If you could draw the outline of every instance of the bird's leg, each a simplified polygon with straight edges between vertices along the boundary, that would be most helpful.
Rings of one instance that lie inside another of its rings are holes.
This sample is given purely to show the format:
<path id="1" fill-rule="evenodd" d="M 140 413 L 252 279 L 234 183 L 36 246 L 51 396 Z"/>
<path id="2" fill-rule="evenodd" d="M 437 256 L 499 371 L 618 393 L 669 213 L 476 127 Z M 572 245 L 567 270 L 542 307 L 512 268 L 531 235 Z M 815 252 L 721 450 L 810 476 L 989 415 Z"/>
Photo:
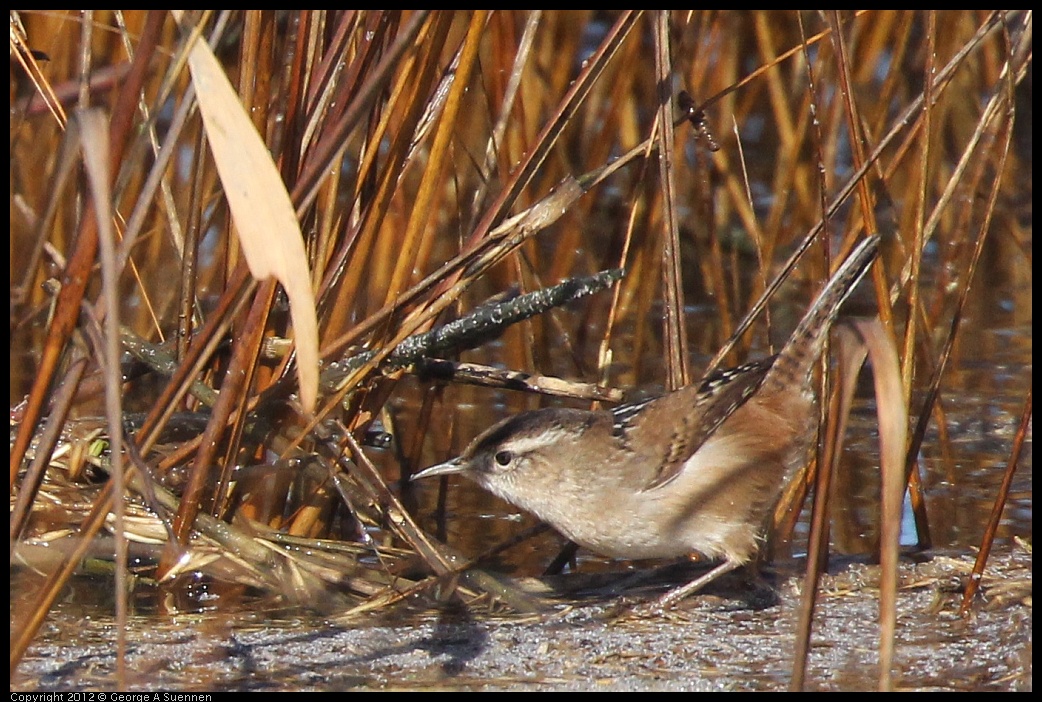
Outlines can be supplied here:
<path id="1" fill-rule="evenodd" d="M 701 589 L 710 582 L 742 565 L 741 561 L 728 559 L 707 573 L 686 584 L 669 591 L 658 600 L 657 605 L 663 609 L 667 609 L 681 600 Z"/>

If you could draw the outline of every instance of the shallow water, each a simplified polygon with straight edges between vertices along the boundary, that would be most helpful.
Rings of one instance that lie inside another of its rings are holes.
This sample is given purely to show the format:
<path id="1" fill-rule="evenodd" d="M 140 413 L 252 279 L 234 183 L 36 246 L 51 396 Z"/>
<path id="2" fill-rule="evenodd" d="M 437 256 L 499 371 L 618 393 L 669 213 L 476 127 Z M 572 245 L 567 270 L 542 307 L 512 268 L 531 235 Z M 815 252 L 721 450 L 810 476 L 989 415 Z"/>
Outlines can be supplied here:
<path id="1" fill-rule="evenodd" d="M 612 601 L 557 607 L 553 615 L 489 617 L 483 607 L 432 614 L 430 598 L 343 623 L 312 608 L 287 610 L 276 598 L 250 599 L 241 588 L 203 580 L 179 600 L 148 586 L 136 589 L 128 631 L 127 684 L 131 690 L 336 690 L 340 689 L 613 690 L 784 690 L 791 676 L 796 597 L 806 527 L 798 528 L 793 555 L 775 553 L 780 603 L 769 606 L 747 601 L 741 582 L 725 580 L 721 589 L 691 599 L 670 616 L 614 622 Z M 983 598 L 967 619 L 956 616 L 959 583 L 971 562 L 995 497 L 1023 401 L 1023 379 L 1030 371 L 1030 328 L 1016 333 L 1006 330 L 967 331 L 975 355 L 960 359 L 951 372 L 962 393 L 958 402 L 944 400 L 947 435 L 927 434 L 921 464 L 935 549 L 904 562 L 899 607 L 896 685 L 921 690 L 1017 690 L 1031 687 L 1031 557 L 1014 540 L 1032 534 L 1031 441 L 1027 442 L 1002 519 Z M 864 565 L 876 532 L 876 442 L 873 404 L 869 396 L 860 401 L 850 430 L 832 534 L 834 551 L 856 555 L 833 566 L 819 607 L 807 680 L 810 689 L 872 689 L 876 686 L 878 597 L 870 583 L 874 569 Z M 11 690 L 108 690 L 116 688 L 112 580 L 80 578 L 69 586 L 11 679 Z M 446 542 L 471 556 L 534 523 L 533 519 L 462 481 L 450 486 L 446 524 Z M 516 576 L 538 576 L 561 547 L 562 539 L 550 530 L 503 553 L 488 569 Z M 12 571 L 12 632 L 40 583 L 30 572 Z M 493 420 L 487 408 L 462 403 L 456 416 L 461 443 Z M 422 525 L 435 533 L 435 482 L 419 486 L 415 512 Z M 636 568 L 580 552 L 576 576 Z M 406 382 L 398 403 L 404 424 L 413 408 Z M 904 543 L 914 543 L 914 533 L 906 529 Z M 684 581 L 676 576 L 659 590 Z"/>
<path id="2" fill-rule="evenodd" d="M 482 607 L 436 613 L 429 597 L 365 617 L 339 622 L 330 602 L 314 602 L 306 609 L 288 609 L 275 596 L 259 598 L 241 587 L 204 578 L 174 594 L 144 584 L 135 588 L 128 633 L 127 686 L 134 690 L 395 690 L 399 689 L 552 690 L 784 690 L 790 677 L 800 550 L 805 548 L 806 527 L 800 526 L 790 553 L 774 553 L 779 603 L 748 602 L 738 581 L 691 600 L 669 616 L 616 621 L 617 602 L 589 601 L 537 617 L 487 615 Z M 1031 688 L 1031 557 L 1015 541 L 1032 533 L 1032 458 L 1030 433 L 1002 519 L 990 567 L 997 580 L 985 582 L 985 597 L 967 618 L 956 617 L 956 589 L 983 535 L 1032 377 L 1030 144 L 1023 168 L 1010 174 L 1004 196 L 1016 213 L 998 217 L 978 273 L 920 458 L 934 549 L 903 565 L 896 666 L 899 687 L 921 690 L 1022 690 Z M 877 534 L 877 445 L 871 396 L 862 394 L 837 486 L 833 549 L 851 558 L 834 564 L 820 606 L 808 674 L 810 689 L 855 690 L 875 688 L 877 596 L 866 560 Z M 11 679 L 11 690 L 109 690 L 117 688 L 112 578 L 75 578 L 57 603 Z M 510 329 L 504 342 L 468 352 L 466 359 L 591 381 L 602 328 L 591 311 L 608 306 L 603 300 L 554 313 L 554 336 Z M 440 400 L 423 449 L 428 464 L 448 459 L 491 422 L 544 400 L 486 388 L 450 387 Z M 478 553 L 535 523 L 532 518 L 468 485 L 452 483 L 443 533 L 448 543 L 468 556 Z M 633 329 L 617 328 L 608 382 L 641 386 L 662 383 L 660 326 L 656 308 L 649 319 L 623 315 L 621 325 L 646 325 L 641 346 Z M 924 296 L 940 336 L 956 294 L 942 268 L 972 242 L 974 222 L 957 216 L 927 249 L 923 276 L 941 294 Z M 582 241 L 585 271 L 611 260 L 630 206 L 624 186 L 606 186 L 580 227 L 594 233 Z M 770 162 L 780 153 L 769 113 L 741 123 L 758 219 L 767 220 L 770 201 L 788 201 L 789 193 L 773 191 Z M 501 554 L 488 569 L 518 577 L 538 576 L 560 549 L 561 537 L 549 531 Z M 699 368 L 721 343 L 716 301 L 689 292 L 687 326 L 694 368 Z M 18 345 L 27 328 L 13 331 L 10 402 L 18 402 L 35 377 L 43 328 L 34 326 L 32 351 Z M 390 403 L 409 443 L 428 384 L 406 377 Z M 12 633 L 33 603 L 42 581 L 28 569 L 11 565 Z M 431 533 L 438 533 L 435 483 L 414 489 L 415 515 Z M 576 575 L 638 568 L 580 552 Z M 773 311 L 776 338 L 810 298 L 809 288 L 798 303 L 777 302 Z M 534 271 L 551 283 L 561 267 L 550 263 L 563 252 L 549 246 Z M 881 190 L 899 211 L 915 198 L 894 189 L 911 182 L 906 175 Z M 22 218 L 12 216 L 12 255 L 29 249 L 37 233 L 14 236 Z M 695 189 L 680 196 L 685 221 L 700 218 Z M 390 453 L 373 452 L 390 480 L 399 468 Z M 703 260 L 685 262 L 685 282 L 695 285 Z M 783 242 L 805 229 L 806 214 L 795 214 Z M 925 359 L 934 357 L 940 338 L 923 339 Z M 921 363 L 915 372 L 917 392 L 931 372 Z M 710 229 L 726 239 L 734 216 Z M 759 87 L 739 93 L 743 102 L 768 93 Z M 593 166 L 576 157 L 572 171 L 579 173 Z M 155 389 L 130 401 L 151 403 Z M 31 181 L 38 180 L 39 163 L 30 162 Z M 168 260 L 158 270 L 176 270 L 180 262 Z M 1030 119 L 1030 91 L 1020 114 Z M 911 545 L 917 536 L 907 528 L 902 541 Z M 1014 218 L 1025 223 L 1023 230 L 1009 231 Z M 740 265 L 736 281 L 754 269 Z M 764 61 L 750 53 L 750 67 Z M 913 412 L 923 398 L 913 393 Z M 728 168 L 737 172 L 737 153 Z"/>
<path id="3" fill-rule="evenodd" d="M 635 691 L 680 690 L 784 690 L 790 681 L 799 578 L 781 581 L 776 604 L 759 608 L 742 599 L 737 580 L 724 580 L 719 589 L 726 597 L 710 594 L 694 597 L 666 615 L 620 617 L 617 602 L 558 608 L 553 613 L 531 617 L 487 617 L 453 608 L 436 614 L 402 616 L 397 624 L 380 617 L 344 622 L 294 611 L 256 611 L 132 616 L 128 633 L 128 689 L 136 691 L 456 690 Z M 956 614 L 962 596 L 951 589 L 973 563 L 968 558 L 937 555 L 918 563 L 902 562 L 894 687 L 906 690 L 1010 691 L 1031 689 L 1031 555 L 1020 549 L 997 555 L 984 581 L 984 596 L 965 619 Z M 823 581 L 807 674 L 808 690 L 874 690 L 878 667 L 876 568 L 851 561 L 834 565 Z M 113 619 L 93 609 L 72 604 L 59 606 L 11 681 L 11 689 L 76 691 L 113 689 L 115 674 Z"/>

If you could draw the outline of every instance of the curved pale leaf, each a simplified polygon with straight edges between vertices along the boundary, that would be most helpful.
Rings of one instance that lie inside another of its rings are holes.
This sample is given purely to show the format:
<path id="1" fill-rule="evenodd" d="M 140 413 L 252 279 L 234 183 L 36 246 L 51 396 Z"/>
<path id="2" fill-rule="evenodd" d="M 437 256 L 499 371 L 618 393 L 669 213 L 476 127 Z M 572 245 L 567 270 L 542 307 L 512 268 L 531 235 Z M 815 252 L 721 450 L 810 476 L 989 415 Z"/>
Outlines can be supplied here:
<path id="1" fill-rule="evenodd" d="M 267 148 L 251 121 L 238 96 L 206 42 L 197 39 L 189 49 L 188 60 L 207 137 L 246 259 L 252 274 L 260 280 L 273 275 L 287 291 L 297 350 L 297 366 L 301 402 L 306 412 L 312 411 L 317 398 L 318 378 L 318 335 L 314 296 L 300 227 L 289 195 Z M 175 20 L 181 21 L 181 11 L 174 11 Z"/>

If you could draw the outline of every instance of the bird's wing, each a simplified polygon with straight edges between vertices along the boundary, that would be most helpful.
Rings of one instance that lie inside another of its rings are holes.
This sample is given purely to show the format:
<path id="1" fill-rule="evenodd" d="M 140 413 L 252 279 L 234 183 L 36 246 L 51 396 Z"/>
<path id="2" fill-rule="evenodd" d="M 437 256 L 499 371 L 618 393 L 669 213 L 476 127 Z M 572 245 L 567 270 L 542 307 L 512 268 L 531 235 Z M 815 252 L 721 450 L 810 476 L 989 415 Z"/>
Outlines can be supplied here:
<path id="1" fill-rule="evenodd" d="M 722 423 L 754 394 L 774 361 L 772 357 L 711 374 L 697 384 L 690 385 L 654 399 L 613 408 L 614 431 L 630 450 L 643 454 L 649 475 L 643 491 L 652 490 L 668 484 L 679 475 L 688 459 L 708 440 Z"/>

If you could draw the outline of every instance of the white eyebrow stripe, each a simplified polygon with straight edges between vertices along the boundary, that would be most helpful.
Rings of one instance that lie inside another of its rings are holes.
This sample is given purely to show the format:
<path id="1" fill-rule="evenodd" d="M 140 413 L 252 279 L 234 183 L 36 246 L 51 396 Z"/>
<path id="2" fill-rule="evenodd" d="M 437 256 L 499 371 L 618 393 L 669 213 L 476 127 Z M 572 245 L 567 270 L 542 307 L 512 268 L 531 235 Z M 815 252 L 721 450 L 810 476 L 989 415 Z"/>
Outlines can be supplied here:
<path id="1" fill-rule="evenodd" d="M 569 432 L 561 428 L 549 428 L 549 427 L 533 435 L 525 435 L 514 437 L 503 443 L 501 447 L 503 449 L 512 451 L 518 454 L 525 454 L 555 443 L 565 436 Z"/>

